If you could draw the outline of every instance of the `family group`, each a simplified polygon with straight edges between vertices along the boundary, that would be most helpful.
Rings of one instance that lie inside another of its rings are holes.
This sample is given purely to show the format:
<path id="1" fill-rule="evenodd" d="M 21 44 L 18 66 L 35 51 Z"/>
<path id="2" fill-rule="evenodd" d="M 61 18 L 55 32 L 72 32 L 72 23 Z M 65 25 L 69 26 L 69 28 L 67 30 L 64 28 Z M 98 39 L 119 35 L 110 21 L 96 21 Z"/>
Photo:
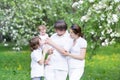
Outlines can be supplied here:
<path id="1" fill-rule="evenodd" d="M 76 24 L 71 25 L 68 31 L 68 27 L 65 21 L 63 20 L 59 20 L 55 22 L 54 27 L 55 33 L 53 34 L 49 37 L 47 33 L 46 34 L 47 28 L 45 25 L 42 25 L 38 26 L 39 35 L 34 37 L 30 40 L 29 41 L 31 52 L 31 79 L 34 80 L 42 80 L 42 77 L 44 77 L 44 80 L 66 80 L 68 76 L 69 80 L 80 80 L 84 72 L 85 63 L 85 59 L 87 44 L 87 42 L 83 36 L 82 31 L 80 26 Z"/>

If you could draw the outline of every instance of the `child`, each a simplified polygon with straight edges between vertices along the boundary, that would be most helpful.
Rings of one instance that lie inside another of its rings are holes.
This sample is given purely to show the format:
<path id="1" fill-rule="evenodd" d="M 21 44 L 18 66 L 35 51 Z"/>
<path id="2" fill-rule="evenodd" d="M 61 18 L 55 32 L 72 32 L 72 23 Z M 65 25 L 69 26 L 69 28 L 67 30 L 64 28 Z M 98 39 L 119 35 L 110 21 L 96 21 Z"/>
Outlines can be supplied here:
<path id="1" fill-rule="evenodd" d="M 39 37 L 41 38 L 42 42 L 43 46 L 47 37 L 48 39 L 48 34 L 46 33 L 46 29 L 47 29 L 45 25 L 40 25 L 39 27 L 38 25 Z"/>
<path id="2" fill-rule="evenodd" d="M 31 79 L 34 80 L 42 80 L 42 76 L 45 76 L 43 75 L 44 73 L 44 59 L 42 54 L 41 43 L 41 39 L 39 37 L 35 37 L 33 38 L 29 41 L 31 52 L 32 50 L 31 55 Z"/>
<path id="3" fill-rule="evenodd" d="M 48 34 L 46 32 L 47 29 L 45 25 L 39 25 L 38 27 L 39 35 L 40 39 L 41 37 L 41 43 L 42 47 L 44 50 L 42 52 L 45 60 L 46 57 L 46 59 L 45 64 L 48 64 L 48 59 L 50 58 L 47 58 L 48 54 L 46 54 L 47 52 L 48 46 L 49 45 L 45 44 L 45 40 L 48 38 Z"/>

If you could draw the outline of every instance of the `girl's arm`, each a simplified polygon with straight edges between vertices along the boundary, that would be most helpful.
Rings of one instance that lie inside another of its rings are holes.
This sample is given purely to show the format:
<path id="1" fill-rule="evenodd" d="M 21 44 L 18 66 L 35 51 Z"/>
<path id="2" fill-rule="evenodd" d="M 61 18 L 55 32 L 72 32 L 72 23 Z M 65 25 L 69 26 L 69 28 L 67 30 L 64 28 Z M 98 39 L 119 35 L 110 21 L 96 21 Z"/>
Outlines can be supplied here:
<path id="1" fill-rule="evenodd" d="M 42 59 L 37 62 L 41 65 L 44 64 L 44 59 L 42 57 Z"/>

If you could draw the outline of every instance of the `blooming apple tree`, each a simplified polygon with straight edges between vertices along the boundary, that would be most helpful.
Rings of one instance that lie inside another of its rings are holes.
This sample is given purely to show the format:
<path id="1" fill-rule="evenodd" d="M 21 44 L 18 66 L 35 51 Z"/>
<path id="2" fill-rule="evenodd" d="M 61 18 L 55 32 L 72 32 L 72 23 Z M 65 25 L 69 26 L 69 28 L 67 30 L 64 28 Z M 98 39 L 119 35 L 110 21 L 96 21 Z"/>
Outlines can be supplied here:
<path id="1" fill-rule="evenodd" d="M 73 3 L 72 6 L 74 10 L 75 8 L 75 11 L 73 15 L 74 15 L 74 18 L 72 19 L 73 23 L 77 21 L 78 21 L 77 23 L 81 24 L 83 28 L 84 32 L 86 38 L 90 44 L 90 46 L 92 49 L 96 49 L 99 46 L 107 46 L 107 45 L 115 43 L 119 41 L 120 43 L 120 0 L 80 0 L 78 1 Z"/>

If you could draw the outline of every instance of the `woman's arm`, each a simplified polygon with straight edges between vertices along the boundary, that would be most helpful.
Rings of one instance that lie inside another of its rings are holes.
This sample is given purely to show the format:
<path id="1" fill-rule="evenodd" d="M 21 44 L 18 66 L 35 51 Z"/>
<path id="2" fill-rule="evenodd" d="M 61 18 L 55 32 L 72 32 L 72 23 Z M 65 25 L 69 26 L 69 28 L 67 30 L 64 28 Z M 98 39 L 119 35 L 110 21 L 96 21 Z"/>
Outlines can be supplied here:
<path id="1" fill-rule="evenodd" d="M 67 56 L 72 57 L 72 58 L 81 60 L 85 59 L 86 52 L 86 48 L 81 48 L 81 50 L 80 55 L 70 54 L 72 53 L 67 53 Z"/>

